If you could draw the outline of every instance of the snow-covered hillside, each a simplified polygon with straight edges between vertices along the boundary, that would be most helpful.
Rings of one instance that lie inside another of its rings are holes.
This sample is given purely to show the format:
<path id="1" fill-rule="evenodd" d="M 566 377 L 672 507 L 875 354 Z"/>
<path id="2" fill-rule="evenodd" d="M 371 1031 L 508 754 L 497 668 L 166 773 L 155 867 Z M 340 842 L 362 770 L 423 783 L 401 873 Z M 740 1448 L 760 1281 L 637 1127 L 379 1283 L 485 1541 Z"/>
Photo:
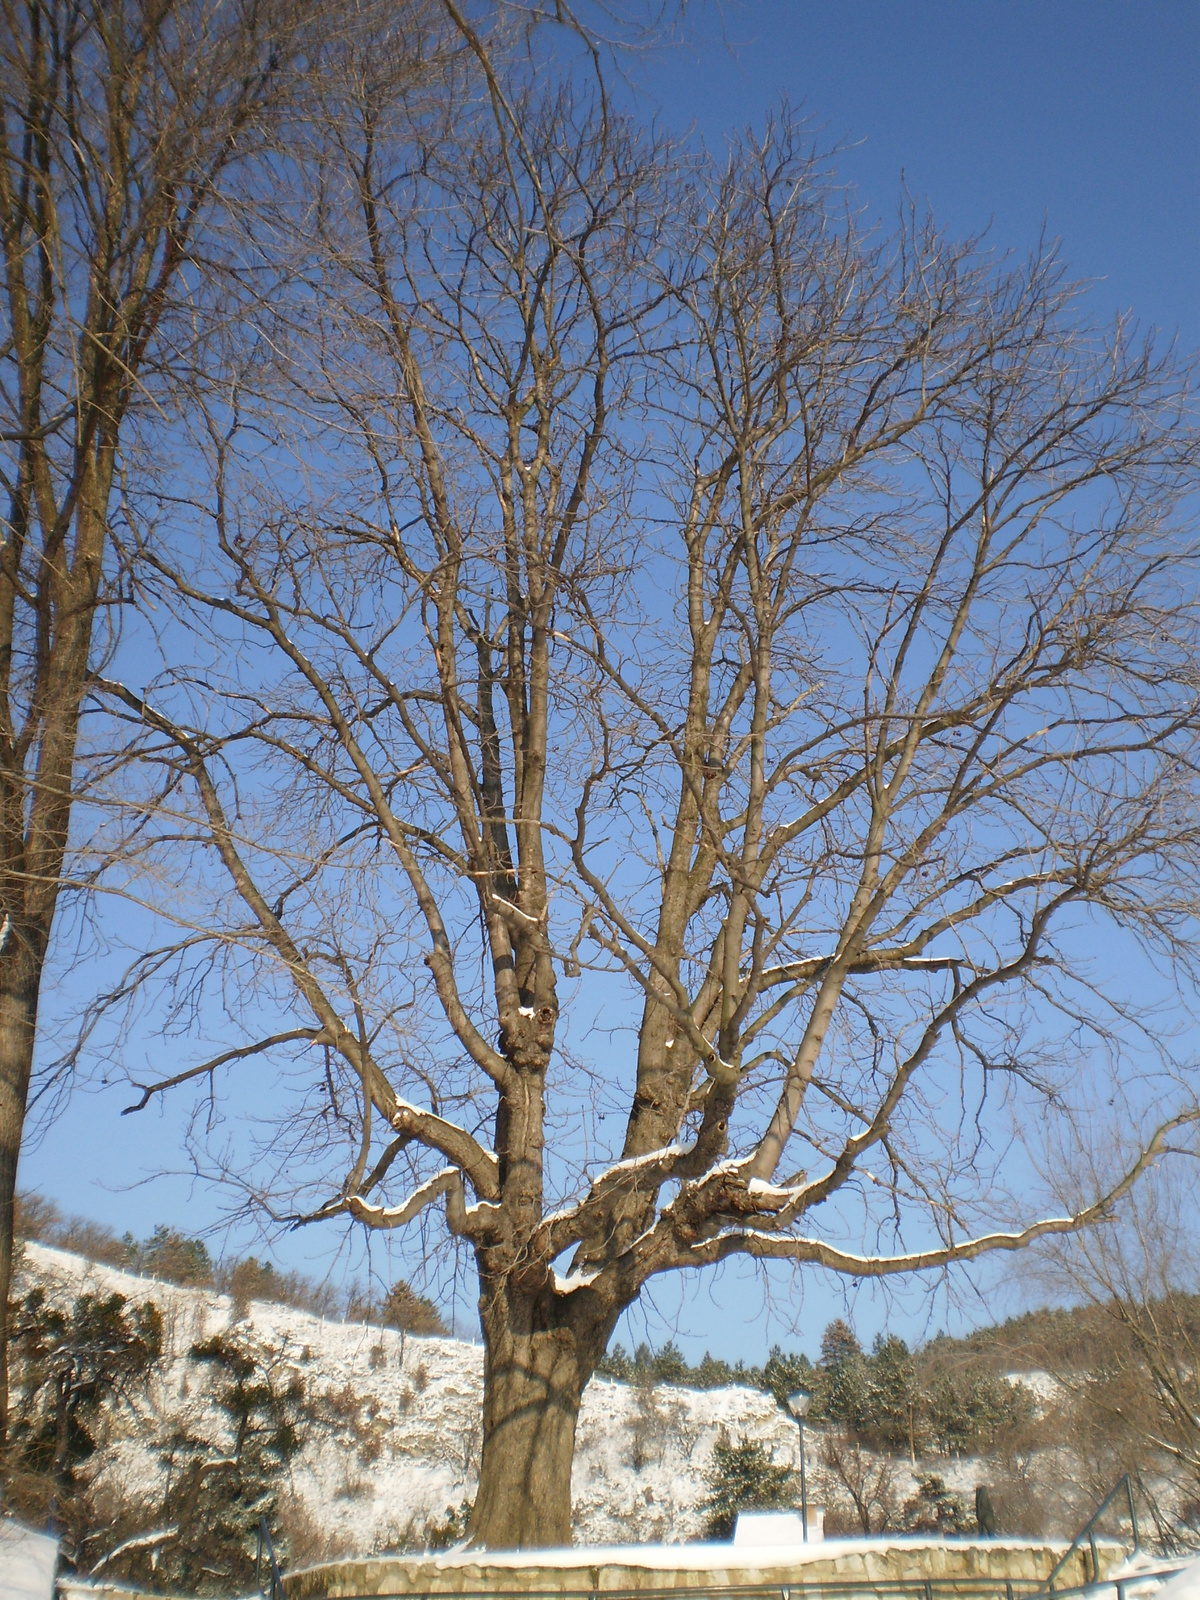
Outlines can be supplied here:
<path id="1" fill-rule="evenodd" d="M 482 1348 L 459 1339 L 416 1337 L 361 1324 L 327 1321 L 291 1308 L 253 1301 L 243 1324 L 303 1380 L 309 1396 L 327 1402 L 292 1470 L 292 1489 L 327 1549 L 365 1554 L 395 1546 L 475 1493 L 481 1438 Z M 721 1428 L 765 1442 L 780 1463 L 797 1459 L 797 1431 L 768 1395 L 741 1387 L 699 1391 L 661 1385 L 644 1390 L 597 1378 L 584 1394 L 572 1483 L 577 1542 L 685 1541 L 700 1534 L 706 1469 Z M 211 1369 L 188 1358 L 193 1345 L 229 1328 L 235 1312 L 229 1297 L 140 1277 L 32 1242 L 25 1247 L 23 1274 L 65 1305 L 83 1291 L 123 1294 L 132 1303 L 155 1301 L 164 1318 L 165 1358 L 146 1398 L 119 1415 L 105 1453 L 104 1470 L 124 1495 L 149 1495 L 162 1472 L 160 1446 L 176 1423 L 214 1412 Z"/>

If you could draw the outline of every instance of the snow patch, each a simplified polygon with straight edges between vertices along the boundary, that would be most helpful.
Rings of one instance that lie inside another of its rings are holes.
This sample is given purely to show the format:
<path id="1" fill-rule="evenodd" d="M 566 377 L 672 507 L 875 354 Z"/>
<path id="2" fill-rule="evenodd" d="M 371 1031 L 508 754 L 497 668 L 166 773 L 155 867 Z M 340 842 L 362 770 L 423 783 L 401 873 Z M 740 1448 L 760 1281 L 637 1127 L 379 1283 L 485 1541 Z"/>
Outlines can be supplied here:
<path id="1" fill-rule="evenodd" d="M 589 1272 L 569 1275 L 565 1277 L 555 1271 L 553 1275 L 555 1291 L 562 1294 L 567 1294 L 577 1289 L 590 1286 L 600 1275 L 600 1268 Z"/>

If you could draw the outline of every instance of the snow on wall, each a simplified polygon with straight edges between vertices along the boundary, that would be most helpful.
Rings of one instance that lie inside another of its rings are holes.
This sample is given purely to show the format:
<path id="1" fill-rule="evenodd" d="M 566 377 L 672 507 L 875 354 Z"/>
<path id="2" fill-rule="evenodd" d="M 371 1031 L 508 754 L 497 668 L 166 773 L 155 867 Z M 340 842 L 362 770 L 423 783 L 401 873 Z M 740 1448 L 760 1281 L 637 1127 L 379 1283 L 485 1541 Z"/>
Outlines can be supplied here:
<path id="1" fill-rule="evenodd" d="M 483 1348 L 459 1339 L 417 1337 L 366 1325 L 330 1321 L 287 1307 L 253 1301 L 248 1320 L 255 1337 L 273 1345 L 341 1419 L 339 1426 L 318 1424 L 292 1467 L 292 1488 L 323 1537 L 342 1550 L 364 1555 L 400 1545 L 409 1530 L 475 1496 L 481 1437 Z M 579 1543 L 680 1542 L 700 1535 L 706 1469 L 721 1428 L 765 1442 L 779 1463 L 798 1464 L 798 1432 L 767 1394 L 739 1387 L 700 1391 L 661 1385 L 644 1390 L 597 1377 L 584 1393 L 572 1479 L 575 1537 Z M 151 1495 L 161 1487 L 163 1466 L 154 1444 L 181 1420 L 213 1419 L 211 1368 L 188 1359 L 190 1346 L 230 1327 L 233 1307 L 229 1297 L 142 1277 L 31 1242 L 25 1246 L 23 1273 L 61 1301 L 83 1292 L 121 1293 L 133 1304 L 152 1299 L 164 1317 L 165 1359 L 141 1414 L 121 1416 L 106 1452 L 105 1469 L 130 1495 Z"/>

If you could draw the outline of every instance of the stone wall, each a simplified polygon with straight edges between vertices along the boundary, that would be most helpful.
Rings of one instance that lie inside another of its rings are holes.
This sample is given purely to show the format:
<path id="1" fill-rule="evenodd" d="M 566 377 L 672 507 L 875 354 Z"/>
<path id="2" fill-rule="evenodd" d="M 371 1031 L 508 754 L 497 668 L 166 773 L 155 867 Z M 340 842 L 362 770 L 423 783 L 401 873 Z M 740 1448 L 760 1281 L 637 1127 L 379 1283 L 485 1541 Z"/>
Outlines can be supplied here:
<path id="1" fill-rule="evenodd" d="M 655 1546 L 547 1551 L 539 1559 L 533 1552 L 481 1555 L 460 1550 L 436 1556 L 381 1557 L 324 1564 L 284 1578 L 287 1600 L 354 1600 L 374 1596 L 531 1596 L 558 1597 L 624 1593 L 655 1594 L 720 1587 L 785 1589 L 798 1585 L 833 1583 L 847 1587 L 838 1600 L 853 1600 L 882 1586 L 922 1583 L 948 1584 L 965 1600 L 1005 1600 L 1005 1585 L 1011 1582 L 1025 1595 L 1044 1581 L 1068 1546 L 1056 1541 L 942 1539 L 918 1536 L 909 1538 L 829 1541 L 803 1548 L 754 1550 L 730 1545 Z M 1057 1581 L 1058 1588 L 1085 1583 L 1092 1577 L 1087 1553 L 1079 1550 Z M 1099 1546 L 1101 1577 L 1122 1559 L 1124 1549 L 1107 1541 Z"/>

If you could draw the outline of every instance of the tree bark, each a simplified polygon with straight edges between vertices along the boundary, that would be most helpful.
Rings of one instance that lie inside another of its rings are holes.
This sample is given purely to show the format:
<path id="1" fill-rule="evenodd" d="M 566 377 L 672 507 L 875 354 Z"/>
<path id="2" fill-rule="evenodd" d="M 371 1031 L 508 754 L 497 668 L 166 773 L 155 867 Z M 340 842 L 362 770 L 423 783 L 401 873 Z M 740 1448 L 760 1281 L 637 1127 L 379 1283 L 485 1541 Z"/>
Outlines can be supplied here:
<path id="1" fill-rule="evenodd" d="M 41 978 L 56 911 L 71 819 L 81 704 L 86 685 L 107 532 L 107 511 L 116 449 L 105 440 L 96 463 L 90 460 L 83 471 L 70 561 L 45 562 L 37 596 L 39 617 L 49 641 L 31 699 L 36 709 L 35 770 L 28 772 L 25 742 L 0 735 L 0 895 L 4 936 L 0 941 L 0 1233 L 0 1449 L 7 1439 L 7 1311 L 14 1253 L 13 1228 L 16 1178 L 35 1049 Z M 6 673 L 0 688 L 0 718 L 6 731 L 16 723 L 8 679 L 13 650 L 11 625 L 0 628 L 0 654 Z M 0 595 L 8 624 L 14 578 L 6 569 Z"/>
<path id="2" fill-rule="evenodd" d="M 13 1225 L 16 1179 L 31 1073 L 42 965 L 41 951 L 33 949 L 27 939 L 19 938 L 9 926 L 10 951 L 0 951 L 0 1309 L 6 1307 L 10 1290 L 14 1253 Z M 0 1449 L 5 1442 L 8 1392 L 7 1315 L 0 1315 Z"/>
<path id="3" fill-rule="evenodd" d="M 618 1312 L 606 1313 L 586 1289 L 564 1297 L 548 1287 L 533 1296 L 501 1286 L 484 1289 L 480 1302 L 485 1348 L 483 1443 L 478 1492 L 470 1522 L 470 1544 L 493 1549 L 563 1546 L 571 1544 L 571 1475 L 577 1420 L 583 1392 L 607 1343 Z"/>

